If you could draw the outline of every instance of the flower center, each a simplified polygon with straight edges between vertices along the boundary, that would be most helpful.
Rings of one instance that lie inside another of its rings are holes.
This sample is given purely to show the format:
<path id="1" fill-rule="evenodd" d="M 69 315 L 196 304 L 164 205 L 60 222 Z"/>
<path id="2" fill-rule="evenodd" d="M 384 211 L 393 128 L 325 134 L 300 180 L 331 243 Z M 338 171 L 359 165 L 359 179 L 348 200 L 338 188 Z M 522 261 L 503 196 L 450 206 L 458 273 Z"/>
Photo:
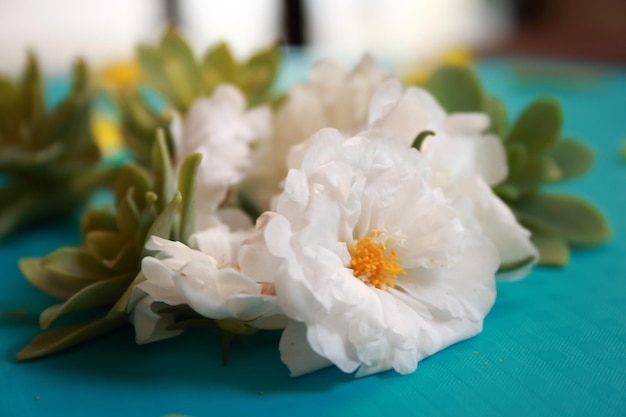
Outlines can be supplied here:
<path id="1" fill-rule="evenodd" d="M 357 241 L 356 244 L 349 249 L 351 256 L 351 266 L 355 277 L 370 285 L 379 289 L 385 290 L 390 287 L 393 288 L 395 285 L 394 279 L 400 274 L 407 274 L 400 264 L 395 249 L 389 250 L 385 245 L 384 239 L 381 231 L 373 231 L 367 236 Z"/>

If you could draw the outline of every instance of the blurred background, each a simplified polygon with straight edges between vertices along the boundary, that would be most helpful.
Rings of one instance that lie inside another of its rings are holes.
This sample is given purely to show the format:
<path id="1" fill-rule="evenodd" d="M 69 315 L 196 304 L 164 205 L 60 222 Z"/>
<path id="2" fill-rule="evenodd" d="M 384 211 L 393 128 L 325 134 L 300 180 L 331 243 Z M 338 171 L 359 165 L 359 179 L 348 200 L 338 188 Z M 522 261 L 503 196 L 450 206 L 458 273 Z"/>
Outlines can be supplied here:
<path id="1" fill-rule="evenodd" d="M 560 57 L 619 63 L 626 63 L 626 0 L 429 0 L 129 0 L 86 1 L 82 0 L 0 0 L 0 72 L 15 73 L 23 66 L 26 49 L 35 50 L 47 72 L 66 71 L 76 56 L 82 55 L 95 67 L 131 59 L 137 42 L 155 42 L 167 25 L 177 25 L 199 52 L 221 40 L 226 40 L 241 59 L 254 50 L 277 40 L 287 45 L 306 46 L 316 56 L 353 57 L 368 51 L 378 57 L 400 63 L 417 63 L 438 57 L 450 51 L 461 50 L 478 56 L 517 55 Z"/>

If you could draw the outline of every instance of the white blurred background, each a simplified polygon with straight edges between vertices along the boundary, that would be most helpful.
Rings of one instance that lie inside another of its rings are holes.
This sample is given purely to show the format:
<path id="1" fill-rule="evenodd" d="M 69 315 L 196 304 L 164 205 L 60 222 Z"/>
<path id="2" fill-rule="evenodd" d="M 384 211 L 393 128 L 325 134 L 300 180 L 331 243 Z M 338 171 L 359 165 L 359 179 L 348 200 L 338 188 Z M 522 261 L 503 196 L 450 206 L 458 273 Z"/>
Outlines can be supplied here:
<path id="1" fill-rule="evenodd" d="M 221 40 L 227 41 L 241 59 L 254 50 L 277 40 L 288 44 L 305 45 L 318 56 L 355 57 L 368 50 L 380 58 L 417 63 L 457 47 L 479 52 L 572 57 L 626 62 L 626 0 L 452 0 L 0 0 L 0 72 L 16 73 L 22 65 L 27 48 L 36 51 L 47 73 L 66 72 L 77 55 L 85 56 L 93 67 L 131 59 L 137 42 L 155 42 L 169 22 L 175 22 L 199 52 Z"/>
<path id="2" fill-rule="evenodd" d="M 45 70 L 49 72 L 66 71 L 76 55 L 84 56 L 94 66 L 132 58 L 134 45 L 141 41 L 155 41 L 168 23 L 168 7 L 175 7 L 175 16 L 181 28 L 198 51 L 205 50 L 208 46 L 221 40 L 227 40 L 238 56 L 245 57 L 254 50 L 284 37 L 286 2 L 279 0 L 181 0 L 177 1 L 137 0 L 0 0 L 0 71 L 14 73 L 22 66 L 27 47 L 37 53 Z M 388 58 L 413 60 L 430 57 L 452 47 L 473 47 L 507 35 L 510 31 L 510 1 L 504 0 L 309 0 L 302 2 L 303 30 L 308 45 L 319 55 L 358 55 L 365 51 Z"/>

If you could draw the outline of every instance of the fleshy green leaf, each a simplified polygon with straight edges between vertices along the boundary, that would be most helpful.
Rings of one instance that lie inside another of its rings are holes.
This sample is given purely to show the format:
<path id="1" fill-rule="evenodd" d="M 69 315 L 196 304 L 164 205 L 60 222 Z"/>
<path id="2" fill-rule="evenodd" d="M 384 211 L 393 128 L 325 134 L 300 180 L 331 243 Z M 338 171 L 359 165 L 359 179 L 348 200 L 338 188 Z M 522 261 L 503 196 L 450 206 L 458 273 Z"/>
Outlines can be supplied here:
<path id="1" fill-rule="evenodd" d="M 513 125 L 508 137 L 508 141 L 512 143 L 524 143 L 529 155 L 541 155 L 550 149 L 556 142 L 559 137 L 562 121 L 562 114 L 560 104 L 554 99 L 545 98 L 537 100 L 529 105 L 522 113 Z"/>
<path id="2" fill-rule="evenodd" d="M 158 199 L 157 195 L 153 192 L 147 192 L 145 196 L 146 198 L 146 204 L 144 209 L 140 215 L 139 219 L 139 223 L 136 231 L 135 240 L 138 244 L 142 244 L 145 240 L 147 232 L 158 216 L 156 208 L 156 203 Z"/>
<path id="3" fill-rule="evenodd" d="M 412 148 L 416 148 L 414 149 L 420 150 L 423 142 L 428 136 L 434 136 L 435 134 L 436 133 L 430 130 L 426 130 L 419 133 L 414 140 L 412 144 Z"/>
<path id="4" fill-rule="evenodd" d="M 258 329 L 255 328 L 240 320 L 232 319 L 222 319 L 220 320 L 216 320 L 216 323 L 219 328 L 227 332 L 232 334 L 245 335 L 249 335 L 258 332 Z"/>
<path id="5" fill-rule="evenodd" d="M 106 317 L 108 319 L 113 319 L 122 316 L 126 316 L 126 310 L 132 294 L 132 290 L 136 285 L 145 280 L 143 273 L 139 272 L 130 285 L 126 289 L 113 306 L 107 314 Z"/>
<path id="6" fill-rule="evenodd" d="M 475 72 L 468 68 L 457 66 L 443 66 L 436 71 L 425 85 L 426 89 L 431 92 L 448 113 L 458 112 L 484 112 L 486 109 L 486 98 L 481 84 Z"/>
<path id="7" fill-rule="evenodd" d="M 538 195 L 518 202 L 514 208 L 517 218 L 532 230 L 546 235 L 560 237 L 573 244 L 586 245 L 594 245 L 606 241 L 611 235 L 610 228 L 606 220 L 600 212 L 590 204 L 576 197 L 565 195 Z"/>
<path id="8" fill-rule="evenodd" d="M 115 258 L 103 260 L 103 264 L 112 270 L 117 272 L 134 271 L 140 268 L 140 264 L 139 251 L 135 242 L 128 242 L 127 244 L 120 248 Z"/>
<path id="9" fill-rule="evenodd" d="M 522 169 L 517 171 L 514 176 L 512 174 L 510 178 L 518 182 L 529 182 L 539 184 L 545 182 L 552 182 L 560 180 L 562 177 L 561 171 L 558 165 L 548 156 L 542 155 L 529 158 L 526 162 Z"/>
<path id="10" fill-rule="evenodd" d="M 166 32 L 161 41 L 160 50 L 163 66 L 172 89 L 176 93 L 176 98 L 175 102 L 180 103 L 179 109 L 185 112 L 191 104 L 196 96 L 200 94 L 200 88 L 197 83 L 200 77 L 199 68 L 197 64 L 192 50 L 183 38 L 175 31 L 170 30 Z"/>
<path id="11" fill-rule="evenodd" d="M 170 238 L 174 227 L 175 221 L 182 198 L 180 193 L 176 193 L 172 199 L 162 212 L 159 215 L 146 234 L 146 243 L 152 235 L 168 239 Z"/>
<path id="12" fill-rule="evenodd" d="M 175 186 L 174 175 L 172 171 L 172 163 L 168 149 L 164 132 L 160 130 L 156 132 L 156 138 L 152 152 L 152 164 L 154 191 L 159 198 L 156 202 L 158 210 L 162 211 L 166 205 L 172 198 L 175 192 Z"/>
<path id="13" fill-rule="evenodd" d="M 229 83 L 236 84 L 239 69 L 227 44 L 220 43 L 206 52 L 202 62 L 202 75 L 206 94 L 212 94 L 215 88 L 221 83 Z"/>
<path id="14" fill-rule="evenodd" d="M 126 197 L 119 202 L 117 208 L 117 226 L 119 231 L 126 236 L 133 236 L 139 224 L 140 211 L 135 202 L 135 190 L 132 186 L 127 191 Z"/>
<path id="15" fill-rule="evenodd" d="M 539 262 L 541 265 L 552 266 L 564 266 L 568 264 L 570 252 L 566 240 L 562 238 L 553 236 L 550 236 L 534 233 L 531 238 L 532 242 L 539 252 Z"/>
<path id="16" fill-rule="evenodd" d="M 28 55 L 26 68 L 23 75 L 21 83 L 21 111 L 27 123 L 37 123 L 44 114 L 44 110 L 43 87 L 38 62 L 33 54 L 29 53 Z"/>
<path id="17" fill-rule="evenodd" d="M 173 101 L 175 104 L 180 105 L 185 104 L 177 102 L 177 96 L 171 85 L 163 63 L 159 48 L 146 45 L 140 45 L 137 49 L 137 55 L 143 76 L 146 78 L 147 82 L 168 99 Z"/>
<path id="18" fill-rule="evenodd" d="M 58 275 L 82 280 L 93 281 L 109 276 L 110 271 L 95 260 L 87 249 L 83 248 L 69 247 L 63 247 L 51 253 L 41 260 L 41 266 L 51 272 Z"/>
<path id="19" fill-rule="evenodd" d="M 136 207 L 141 207 L 144 202 L 144 196 L 146 192 L 151 190 L 151 181 L 149 176 L 144 169 L 134 164 L 127 164 L 120 168 L 115 181 L 115 201 L 119 203 L 127 197 L 130 189 L 134 189 L 133 200 Z"/>
<path id="20" fill-rule="evenodd" d="M 30 344 L 23 348 L 16 356 L 17 360 L 29 360 L 48 355 L 66 349 L 75 345 L 81 343 L 91 340 L 103 334 L 114 330 L 128 324 L 128 320 L 125 316 L 113 320 L 101 319 L 76 325 L 69 326 L 45 332 L 35 337 Z"/>
<path id="21" fill-rule="evenodd" d="M 515 177 L 519 175 L 525 168 L 528 161 L 528 154 L 525 145 L 522 143 L 515 143 L 507 142 L 506 147 L 507 156 L 509 167 L 509 177 Z"/>
<path id="22" fill-rule="evenodd" d="M 115 214 L 111 208 L 106 206 L 104 207 L 98 207 L 92 208 L 86 211 L 81 218 L 80 226 L 81 234 L 85 235 L 89 232 L 97 230 L 106 231 L 113 231 L 117 230 L 117 222 Z"/>
<path id="23" fill-rule="evenodd" d="M 572 139 L 564 139 L 558 141 L 550 151 L 549 155 L 555 162 L 558 166 L 562 174 L 561 179 L 569 179 L 582 176 L 587 173 L 593 164 L 594 158 L 593 152 L 589 148 L 579 141 Z"/>
<path id="24" fill-rule="evenodd" d="M 193 232 L 195 228 L 195 193 L 196 175 L 202 159 L 202 154 L 197 153 L 188 156 L 183 162 L 181 166 L 178 178 L 178 189 L 182 196 L 182 200 L 180 220 L 180 240 L 185 243 L 187 242 L 189 237 Z"/>
<path id="25" fill-rule="evenodd" d="M 529 266 L 535 262 L 535 257 L 530 256 L 528 257 L 517 261 L 504 264 L 501 264 L 498 270 L 498 273 L 505 273 L 521 269 Z"/>
<path id="26" fill-rule="evenodd" d="M 86 234 L 85 239 L 85 243 L 92 256 L 96 258 L 100 262 L 113 259 L 117 257 L 120 251 L 129 241 L 127 237 L 115 231 L 95 230 Z"/>
<path id="27" fill-rule="evenodd" d="M 99 281 L 88 286 L 79 291 L 63 303 L 54 305 L 44 310 L 40 316 L 39 321 L 41 329 L 45 330 L 56 320 L 60 317 L 68 313 L 91 308 L 101 307 L 116 302 L 128 287 L 132 281 L 132 277 L 126 276 L 120 276 L 105 280 Z"/>
<path id="28" fill-rule="evenodd" d="M 504 139 L 507 128 L 507 119 L 506 110 L 504 106 L 500 100 L 492 96 L 486 97 L 486 113 L 490 116 L 491 124 L 488 131 L 493 133 Z"/>
<path id="29" fill-rule="evenodd" d="M 99 280 L 91 277 L 74 278 L 56 274 L 43 267 L 40 258 L 26 258 L 19 260 L 18 264 L 22 273 L 31 284 L 43 292 L 57 299 L 65 300 L 69 298 L 79 290 Z"/>
<path id="30" fill-rule="evenodd" d="M 510 202 L 517 201 L 521 197 L 522 191 L 516 186 L 510 183 L 504 183 L 498 185 L 493 188 L 494 193 L 499 197 L 505 201 Z"/>
<path id="31" fill-rule="evenodd" d="M 255 54 L 254 54 L 242 68 L 238 86 L 246 93 L 250 105 L 255 105 L 259 103 L 268 92 L 278 71 L 280 59 L 280 52 L 277 43 Z"/>

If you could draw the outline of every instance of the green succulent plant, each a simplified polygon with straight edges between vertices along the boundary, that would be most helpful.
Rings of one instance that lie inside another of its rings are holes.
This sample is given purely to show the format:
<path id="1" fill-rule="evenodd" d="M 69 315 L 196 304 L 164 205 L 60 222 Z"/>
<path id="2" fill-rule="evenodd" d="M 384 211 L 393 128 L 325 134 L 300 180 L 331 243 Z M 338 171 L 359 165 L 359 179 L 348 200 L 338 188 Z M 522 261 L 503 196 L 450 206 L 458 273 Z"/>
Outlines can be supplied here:
<path id="1" fill-rule="evenodd" d="M 512 125 L 508 126 L 506 109 L 498 99 L 486 94 L 476 74 L 470 68 L 449 66 L 435 72 L 425 86 L 448 112 L 486 112 L 491 118 L 490 131 L 502 138 L 507 154 L 509 173 L 505 181 L 493 189 L 511 209 L 520 223 L 532 232 L 532 240 L 540 254 L 539 264 L 561 266 L 568 264 L 570 245 L 583 246 L 597 245 L 607 240 L 611 233 L 609 225 L 600 211 L 591 204 L 578 197 L 558 193 L 546 193 L 542 186 L 579 177 L 587 173 L 593 163 L 593 152 L 580 141 L 560 136 L 563 116 L 559 102 L 549 98 L 541 98 L 529 104 Z"/>
<path id="2" fill-rule="evenodd" d="M 155 105 L 154 100 L 147 99 L 138 89 L 120 92 L 117 97 L 122 116 L 122 132 L 128 146 L 134 153 L 141 164 L 149 163 L 150 153 L 155 129 L 163 128 L 169 136 L 167 128 L 171 120 L 172 109 L 183 116 L 195 100 L 204 96 L 210 96 L 220 83 L 230 83 L 240 88 L 247 98 L 250 106 L 272 101 L 271 87 L 278 71 L 280 55 L 276 44 L 253 55 L 245 62 L 236 62 L 227 44 L 221 43 L 206 51 L 202 59 L 198 60 L 186 40 L 177 32 L 170 30 L 164 34 L 159 44 L 155 46 L 141 45 L 137 48 L 137 54 L 141 69 L 141 85 L 155 91 L 165 100 L 164 104 Z"/>
<path id="3" fill-rule="evenodd" d="M 158 92 L 175 108 L 184 114 L 198 97 L 211 95 L 216 87 L 222 83 L 231 83 L 240 88 L 252 106 L 268 99 L 272 83 L 278 71 L 280 55 L 276 44 L 253 55 L 246 62 L 240 63 L 235 60 L 228 46 L 223 42 L 207 51 L 199 62 L 186 40 L 174 30 L 165 32 L 158 46 L 140 45 L 137 53 L 143 76 L 147 84 Z"/>
<path id="4" fill-rule="evenodd" d="M 100 153 L 90 132 L 90 116 L 93 99 L 93 92 L 88 81 L 88 70 L 84 61 L 79 60 L 74 67 L 72 91 L 54 110 L 46 111 L 44 104 L 44 94 L 41 76 L 36 58 L 31 53 L 19 82 L 0 76 L 0 238 L 31 222 L 67 213 L 86 200 L 93 188 L 108 183 L 114 172 L 99 165 Z"/>
<path id="5" fill-rule="evenodd" d="M 42 258 L 21 259 L 19 263 L 22 273 L 36 288 L 62 301 L 45 309 L 40 315 L 39 322 L 42 330 L 46 330 L 61 317 L 66 316 L 81 320 L 86 316 L 97 318 L 49 330 L 35 337 L 32 342 L 16 355 L 20 361 L 48 355 L 88 340 L 128 324 L 127 307 L 133 284 L 144 279 L 141 273 L 141 260 L 147 253 L 145 243 L 152 235 L 185 242 L 194 229 L 193 209 L 195 177 L 201 158 L 200 154 L 193 154 L 185 159 L 179 172 L 177 187 L 172 171 L 170 158 L 163 133 L 159 133 L 153 147 L 151 172 L 136 164 L 127 164 L 120 169 L 115 182 L 115 209 L 104 207 L 90 208 L 83 214 L 80 225 L 82 242 L 79 246 L 63 247 Z M 189 315 L 184 310 L 181 315 Z"/>

